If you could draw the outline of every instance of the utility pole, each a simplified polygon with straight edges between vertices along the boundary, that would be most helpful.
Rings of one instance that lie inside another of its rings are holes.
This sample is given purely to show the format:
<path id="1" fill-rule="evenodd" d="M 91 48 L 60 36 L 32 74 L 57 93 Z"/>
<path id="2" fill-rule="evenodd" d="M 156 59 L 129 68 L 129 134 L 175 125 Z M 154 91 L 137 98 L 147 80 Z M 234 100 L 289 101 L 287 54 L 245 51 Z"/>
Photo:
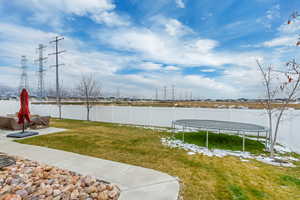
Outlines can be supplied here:
<path id="1" fill-rule="evenodd" d="M 46 46 L 40 43 L 37 49 L 39 53 L 39 58 L 34 62 L 38 62 L 39 66 L 38 71 L 38 97 L 41 99 L 45 98 L 46 94 L 45 96 L 44 78 L 44 72 L 45 70 L 43 65 L 45 60 L 48 58 L 46 57 L 43 56 L 44 49 L 45 51 Z"/>
<path id="2" fill-rule="evenodd" d="M 172 85 L 172 99 L 174 102 L 175 98 L 175 85 Z"/>
<path id="3" fill-rule="evenodd" d="M 58 106 L 59 110 L 59 119 L 61 119 L 61 97 L 59 83 L 59 69 L 58 71 L 59 66 L 63 65 L 65 64 L 59 64 L 58 56 L 63 53 L 66 52 L 65 50 L 59 51 L 59 49 L 58 45 L 59 41 L 63 40 L 64 38 L 65 37 L 56 36 L 55 39 L 56 40 L 50 41 L 50 44 L 55 43 L 55 52 L 48 55 L 55 55 L 56 57 L 56 64 L 54 65 L 52 65 L 56 67 L 56 102 Z"/>
<path id="4" fill-rule="evenodd" d="M 29 90 L 28 80 L 27 71 L 27 61 L 28 61 L 26 57 L 27 56 L 22 55 L 24 56 L 21 56 L 21 67 L 22 71 L 20 81 L 19 90 L 19 94 L 23 88 L 26 88 L 24 89 Z"/>
<path id="5" fill-rule="evenodd" d="M 164 100 L 167 100 L 167 88 L 168 87 L 164 86 Z"/>

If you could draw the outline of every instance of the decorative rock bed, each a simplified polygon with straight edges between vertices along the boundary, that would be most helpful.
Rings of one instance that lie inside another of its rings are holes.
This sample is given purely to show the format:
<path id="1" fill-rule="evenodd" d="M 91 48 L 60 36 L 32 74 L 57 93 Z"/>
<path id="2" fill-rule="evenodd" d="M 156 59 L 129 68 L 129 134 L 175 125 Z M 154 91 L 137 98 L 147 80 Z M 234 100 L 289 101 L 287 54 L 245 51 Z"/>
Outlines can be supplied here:
<path id="1" fill-rule="evenodd" d="M 47 165 L 40 164 L 36 162 L 15 157 L 16 163 L 7 167 L 0 168 L 0 200 L 59 200 L 117 200 L 120 194 L 120 190 L 117 186 L 104 181 L 102 181 L 90 176 L 83 176 L 77 173 L 61 169 Z"/>

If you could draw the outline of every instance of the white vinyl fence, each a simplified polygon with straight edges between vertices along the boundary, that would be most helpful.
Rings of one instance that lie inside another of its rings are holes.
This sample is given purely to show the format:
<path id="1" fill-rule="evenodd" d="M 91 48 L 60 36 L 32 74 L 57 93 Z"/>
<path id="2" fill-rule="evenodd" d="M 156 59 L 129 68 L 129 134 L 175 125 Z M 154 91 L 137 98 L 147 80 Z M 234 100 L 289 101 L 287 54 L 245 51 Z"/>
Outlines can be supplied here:
<path id="1" fill-rule="evenodd" d="M 0 116 L 4 116 L 8 114 L 13 114 L 18 112 L 19 110 L 19 106 L 20 108 L 18 101 L 12 101 L 0 100 Z"/>
<path id="2" fill-rule="evenodd" d="M 163 107 L 142 107 L 120 106 L 96 106 L 91 109 L 90 118 L 93 121 L 111 122 L 115 123 L 156 126 L 171 126 L 171 121 L 179 119 L 198 119 L 219 120 L 252 123 L 264 126 L 269 125 L 264 110 L 233 109 L 220 109 L 198 108 L 185 108 Z M 279 138 L 280 143 L 284 144 L 291 148 L 292 150 L 300 153 L 300 110 L 288 110 L 280 127 Z M 86 110 L 84 106 L 76 105 L 64 105 L 62 108 L 62 118 L 86 120 Z M 31 114 L 49 115 L 53 117 L 58 117 L 58 110 L 56 105 L 39 105 L 31 104 Z M 0 115 L 4 115 L 17 112 L 19 107 L 18 102 L 6 101 L 0 101 Z"/>

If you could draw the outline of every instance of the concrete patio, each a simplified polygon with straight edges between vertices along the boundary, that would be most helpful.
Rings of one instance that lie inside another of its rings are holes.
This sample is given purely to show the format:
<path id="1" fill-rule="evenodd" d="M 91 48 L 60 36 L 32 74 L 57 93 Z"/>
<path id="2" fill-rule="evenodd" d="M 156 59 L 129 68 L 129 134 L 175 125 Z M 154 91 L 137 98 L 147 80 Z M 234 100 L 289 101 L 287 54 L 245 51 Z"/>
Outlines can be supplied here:
<path id="1" fill-rule="evenodd" d="M 77 172 L 83 175 L 90 175 L 102 180 L 117 184 L 121 190 L 120 200 L 177 200 L 178 198 L 180 187 L 177 178 L 161 172 L 141 167 L 111 161 L 58 150 L 42 147 L 22 144 L 6 139 L 4 131 L 2 131 L 0 139 L 0 152 L 6 153 L 10 155 L 18 156 L 42 163 Z M 48 134 L 55 129 L 45 131 L 40 134 Z M 63 129 L 54 131 L 64 131 Z"/>

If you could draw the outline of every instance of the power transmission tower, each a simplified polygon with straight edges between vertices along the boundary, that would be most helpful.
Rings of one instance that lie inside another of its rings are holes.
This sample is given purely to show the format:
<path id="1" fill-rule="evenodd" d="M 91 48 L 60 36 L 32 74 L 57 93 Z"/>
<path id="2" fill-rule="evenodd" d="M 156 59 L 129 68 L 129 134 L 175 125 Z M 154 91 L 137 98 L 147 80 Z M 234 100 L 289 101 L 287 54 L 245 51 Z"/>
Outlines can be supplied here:
<path id="1" fill-rule="evenodd" d="M 41 44 L 39 44 L 37 51 L 38 49 L 39 58 L 34 62 L 38 62 L 39 66 L 38 71 L 38 97 L 42 99 L 43 97 L 44 99 L 46 95 L 45 95 L 44 78 L 44 71 L 45 71 L 44 67 L 44 63 L 47 58 L 43 56 L 43 53 L 46 47 L 45 45 Z"/>
<path id="2" fill-rule="evenodd" d="M 155 99 L 157 102 L 158 98 L 158 89 L 156 87 L 155 95 Z"/>
<path id="3" fill-rule="evenodd" d="M 175 98 L 175 85 L 172 85 L 172 99 L 174 102 Z"/>
<path id="4" fill-rule="evenodd" d="M 56 59 L 56 64 L 52 66 L 56 67 L 56 100 L 59 110 L 59 119 L 61 119 L 61 96 L 59 84 L 59 69 L 58 71 L 59 66 L 63 65 L 65 64 L 59 64 L 59 55 L 67 51 L 64 50 L 60 51 L 59 52 L 58 42 L 64 39 L 64 37 L 56 36 L 55 39 L 56 40 L 50 41 L 50 44 L 55 43 L 55 52 L 48 55 L 55 55 Z"/>
<path id="5" fill-rule="evenodd" d="M 20 93 L 22 89 L 25 88 L 27 90 L 29 90 L 28 80 L 27 71 L 27 60 L 26 56 L 22 55 L 24 56 L 21 56 L 21 67 L 22 71 L 20 79 L 19 91 Z"/>
<path id="6" fill-rule="evenodd" d="M 116 99 L 118 99 L 119 101 L 120 97 L 120 88 L 117 88 L 116 95 Z"/>
<path id="7" fill-rule="evenodd" d="M 168 87 L 164 86 L 164 100 L 167 100 L 167 88 Z"/>

